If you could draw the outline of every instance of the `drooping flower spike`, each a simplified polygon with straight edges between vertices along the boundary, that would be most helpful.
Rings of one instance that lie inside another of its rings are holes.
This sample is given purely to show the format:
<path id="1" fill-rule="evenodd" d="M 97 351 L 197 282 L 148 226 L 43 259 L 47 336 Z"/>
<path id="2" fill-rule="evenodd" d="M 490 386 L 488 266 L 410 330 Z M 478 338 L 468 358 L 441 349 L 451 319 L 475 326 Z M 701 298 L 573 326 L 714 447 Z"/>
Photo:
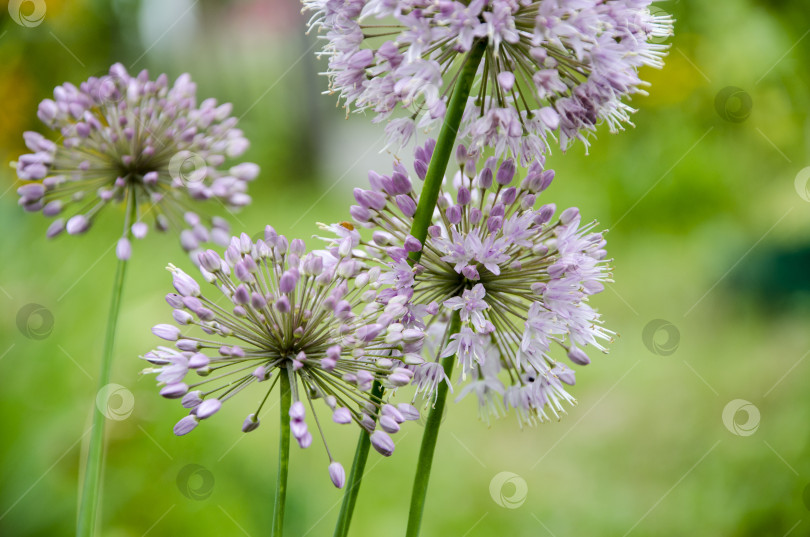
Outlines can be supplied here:
<path id="1" fill-rule="evenodd" d="M 313 443 L 310 427 L 314 423 L 323 439 L 323 431 L 312 402 L 322 398 L 337 424 L 357 423 L 368 432 L 373 447 L 388 457 L 395 450 L 391 437 L 405 420 L 418 419 L 419 412 L 409 404 L 392 405 L 375 401 L 368 393 L 375 378 L 391 389 L 409 384 L 413 373 L 404 365 L 419 363 L 424 332 L 406 328 L 399 321 L 407 312 L 404 296 L 384 291 L 380 267 L 369 268 L 352 254 L 353 238 L 347 235 L 333 256 L 329 251 L 307 252 L 303 240 L 288 240 L 268 225 L 263 240 L 253 242 L 246 234 L 232 238 L 222 258 L 211 249 L 199 254 L 199 270 L 220 300 L 203 291 L 195 279 L 170 264 L 176 291 L 165 298 L 173 310 L 174 324 L 157 324 L 152 331 L 156 336 L 174 343 L 174 348 L 161 346 L 143 356 L 154 366 L 144 372 L 156 373 L 163 397 L 178 399 L 191 412 L 174 426 L 175 435 L 184 435 L 219 411 L 225 402 L 246 389 L 257 395 L 256 408 L 242 423 L 244 433 L 258 428 L 262 410 L 277 382 L 289 382 L 293 400 L 290 411 L 292 435 L 303 449 Z M 334 460 L 328 448 L 330 479 L 340 489 L 346 476 L 342 465 Z"/>
<path id="2" fill-rule="evenodd" d="M 653 15 L 649 8 L 654 0 L 474 0 L 467 2 L 452 0 L 304 0 L 305 9 L 313 13 L 310 23 L 327 41 L 324 52 L 329 58 L 330 90 L 338 94 L 348 108 L 376 112 L 376 121 L 389 120 L 398 106 L 407 109 L 409 115 L 390 120 L 385 129 L 391 143 L 405 144 L 417 128 L 428 128 L 442 121 L 458 74 L 479 42 L 487 46 L 459 133 L 471 148 L 493 147 L 497 156 L 512 155 L 526 165 L 549 147 L 548 136 L 557 136 L 563 150 L 575 139 L 583 140 L 604 119 L 612 132 L 623 128 L 633 110 L 625 102 L 627 97 L 645 91 L 637 70 L 643 66 L 661 67 L 668 46 L 658 43 L 672 34 L 673 20 L 667 15 Z"/>
<path id="3" fill-rule="evenodd" d="M 48 238 L 64 232 L 75 235 L 86 232 L 99 213 L 109 205 L 121 205 L 125 213 L 122 236 L 117 247 L 118 258 L 127 259 L 131 253 L 130 236 L 139 239 L 146 235 L 150 221 L 159 232 L 177 228 L 183 249 L 193 253 L 208 240 L 225 246 L 229 237 L 227 222 L 219 217 L 204 219 L 194 210 L 195 202 L 213 199 L 229 208 L 238 208 L 251 202 L 246 185 L 258 175 L 258 165 L 243 162 L 228 169 L 220 169 L 227 157 L 239 157 L 249 145 L 231 112 L 231 104 L 218 105 L 213 98 L 197 104 L 195 85 L 187 74 L 181 75 L 171 87 L 165 74 L 152 81 L 145 70 L 132 77 L 121 64 L 114 64 L 106 77 L 92 77 L 77 87 L 67 82 L 54 90 L 54 100 L 46 99 L 39 104 L 38 116 L 48 128 L 60 132 L 60 142 L 54 142 L 35 132 L 24 133 L 26 145 L 33 153 L 22 155 L 16 165 L 18 177 L 27 183 L 18 189 L 20 205 L 27 211 L 41 211 L 46 217 L 57 217 L 47 230 Z"/>
<path id="4" fill-rule="evenodd" d="M 428 395 L 434 393 L 439 382 L 446 379 L 438 358 L 455 355 L 462 366 L 462 388 L 459 398 L 473 391 L 479 398 L 483 414 L 498 414 L 501 404 L 518 410 L 520 422 L 541 422 L 565 412 L 562 401 L 574 402 L 563 385 L 574 383 L 574 371 L 554 357 L 561 352 L 578 366 L 590 363 L 585 349 L 606 350 L 602 342 L 611 340 L 613 333 L 602 327 L 599 314 L 589 304 L 589 297 L 602 291 L 609 275 L 603 234 L 594 231 L 595 222 L 582 225 L 578 209 L 569 207 L 555 218 L 555 204 L 535 205 L 554 177 L 553 170 L 544 170 L 542 157 L 533 163 L 523 179 L 518 181 L 514 160 L 499 162 L 492 156 L 477 170 L 476 157 L 461 145 L 457 152 L 461 169 L 450 182 L 445 180 L 425 245 L 409 235 L 418 198 L 406 169 L 397 161 L 390 176 L 369 172 L 371 190 L 355 189 L 356 204 L 350 211 L 358 225 L 374 229 L 372 239 L 360 244 L 373 258 L 393 260 L 397 269 L 386 277 L 411 301 L 410 309 L 436 314 L 428 331 L 438 343 L 433 362 L 414 367 L 416 388 Z M 421 179 L 432 155 L 433 141 L 417 149 L 414 168 Z M 445 324 L 454 310 L 460 313 L 461 330 L 447 338 Z M 419 263 L 412 268 L 407 260 L 408 252 L 422 251 Z"/>

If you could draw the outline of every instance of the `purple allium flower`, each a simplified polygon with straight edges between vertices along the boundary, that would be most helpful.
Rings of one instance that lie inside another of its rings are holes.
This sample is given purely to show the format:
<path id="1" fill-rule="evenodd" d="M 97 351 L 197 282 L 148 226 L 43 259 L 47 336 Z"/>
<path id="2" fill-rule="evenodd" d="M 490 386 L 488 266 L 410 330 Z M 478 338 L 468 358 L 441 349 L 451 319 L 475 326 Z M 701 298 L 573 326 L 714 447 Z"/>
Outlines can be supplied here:
<path id="1" fill-rule="evenodd" d="M 391 177 L 370 173 L 371 189 L 354 192 L 359 204 L 368 214 L 356 224 L 376 229 L 373 240 L 358 243 L 370 258 L 391 259 L 393 268 L 380 278 L 410 299 L 406 307 L 415 312 L 436 314 L 427 325 L 427 349 L 433 361 L 412 367 L 417 390 L 429 396 L 445 377 L 438 358 L 455 355 L 462 366 L 461 379 L 467 382 L 459 396 L 474 392 L 479 398 L 482 409 L 495 413 L 500 404 L 517 409 L 521 422 L 541 422 L 564 411 L 561 401 L 574 401 L 563 386 L 574 382 L 574 372 L 555 358 L 559 350 L 578 366 L 590 362 L 585 350 L 590 347 L 605 352 L 602 342 L 611 340 L 613 333 L 602 327 L 599 314 L 589 304 L 589 296 L 601 292 L 610 277 L 603 233 L 593 231 L 596 221 L 583 225 L 577 208 L 566 209 L 554 220 L 554 204 L 538 205 L 537 199 L 552 181 L 555 172 L 543 169 L 544 158 L 535 161 L 522 179 L 517 178 L 515 163 L 488 158 L 478 173 L 474 161 L 467 160 L 451 181 L 445 179 L 419 263 L 412 268 L 405 259 L 409 251 L 402 246 L 409 240 L 413 216 L 402 211 L 399 200 L 403 195 L 418 203 L 418 195 L 413 189 L 405 168 L 397 161 Z M 452 311 L 460 312 L 461 328 L 458 334 L 447 335 L 448 321 Z M 416 161 L 428 162 L 432 152 L 433 142 L 416 149 Z M 458 153 L 471 160 L 471 153 L 462 146 Z"/>
<path id="2" fill-rule="evenodd" d="M 238 208 L 251 202 L 246 185 L 258 175 L 258 166 L 244 162 L 227 169 L 221 169 L 226 158 L 239 157 L 249 146 L 231 113 L 231 104 L 218 105 L 213 98 L 197 104 L 196 87 L 187 74 L 181 75 L 171 87 L 165 74 L 151 81 L 146 70 L 132 77 L 121 64 L 114 64 L 106 77 L 92 77 L 77 87 L 67 82 L 54 90 L 54 98 L 40 102 L 38 116 L 48 128 L 59 132 L 61 143 L 56 143 L 35 132 L 24 133 L 25 144 L 33 153 L 22 155 L 16 164 L 18 177 L 27 183 L 18 189 L 19 203 L 27 211 L 41 211 L 46 217 L 57 217 L 48 229 L 47 237 L 53 237 L 66 230 L 70 234 L 82 234 L 90 228 L 96 216 L 108 205 L 121 205 L 124 209 L 123 235 L 116 248 L 117 257 L 127 259 L 131 254 L 130 236 L 140 240 L 146 235 L 150 221 L 158 231 L 183 227 L 180 238 L 183 249 L 195 253 L 202 243 L 211 241 L 225 246 L 229 238 L 228 224 L 218 216 L 206 221 L 190 209 L 191 202 L 215 199 L 229 208 Z"/>
<path id="3" fill-rule="evenodd" d="M 576 138 L 584 141 L 600 120 L 606 122 L 612 132 L 622 129 L 633 109 L 624 102 L 628 96 L 645 93 L 637 71 L 644 65 L 661 68 L 668 46 L 653 42 L 672 35 L 673 20 L 668 16 L 650 13 L 651 0 L 457 0 L 304 0 L 305 8 L 313 13 L 309 26 L 325 33 L 325 54 L 329 56 L 330 90 L 339 94 L 348 109 L 370 110 L 377 114 L 376 121 L 388 120 L 398 105 L 408 110 L 408 117 L 391 120 L 385 128 L 391 142 L 406 144 L 417 127 L 428 128 L 442 120 L 457 76 L 475 43 L 486 39 L 486 51 L 462 121 L 461 136 L 473 148 L 494 147 L 497 156 L 512 155 L 526 165 L 549 147 L 548 136 L 557 137 L 563 150 Z"/>
<path id="4" fill-rule="evenodd" d="M 289 240 L 267 226 L 263 240 L 253 241 L 246 235 L 232 237 L 223 257 L 210 249 L 199 254 L 199 270 L 216 296 L 207 295 L 192 277 L 170 264 L 175 292 L 166 296 L 177 324 L 157 324 L 152 332 L 162 339 L 174 342 L 175 348 L 160 346 L 143 356 L 153 365 L 145 372 L 156 373 L 163 397 L 179 400 L 191 413 L 175 425 L 175 433 L 182 436 L 220 411 L 223 404 L 238 393 L 259 383 L 257 407 L 240 425 L 245 433 L 257 429 L 267 398 L 280 379 L 290 382 L 293 402 L 290 411 L 292 435 L 303 449 L 309 446 L 313 438 L 307 413 L 317 421 L 314 431 L 322 431 L 314 414 L 313 399 L 323 399 L 337 424 L 355 422 L 371 434 L 376 448 L 387 457 L 394 449 L 388 433 L 396 432 L 403 421 L 416 418 L 408 405 L 402 411 L 386 403 L 376 402 L 368 393 L 375 378 L 391 389 L 408 384 L 412 373 L 404 364 L 417 363 L 424 336 L 419 330 L 405 327 L 400 321 L 409 313 L 405 296 L 382 284 L 386 274 L 378 267 L 370 268 L 352 253 L 354 237 L 347 229 L 340 249 L 307 253 L 303 240 Z M 341 488 L 346 478 L 342 467 L 330 457 L 329 473 L 333 483 Z"/>

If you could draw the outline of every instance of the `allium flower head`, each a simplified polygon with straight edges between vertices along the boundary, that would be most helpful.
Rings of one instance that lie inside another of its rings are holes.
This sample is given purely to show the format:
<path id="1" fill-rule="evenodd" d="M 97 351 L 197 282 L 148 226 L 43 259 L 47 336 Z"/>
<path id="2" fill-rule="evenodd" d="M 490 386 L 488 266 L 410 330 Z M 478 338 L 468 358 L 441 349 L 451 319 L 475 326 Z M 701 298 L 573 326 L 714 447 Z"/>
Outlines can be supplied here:
<path id="1" fill-rule="evenodd" d="M 511 158 L 499 163 L 491 156 L 477 172 L 475 158 L 461 145 L 456 155 L 463 156 L 461 169 L 450 183 L 445 179 L 425 245 L 409 235 L 418 198 L 405 167 L 397 162 L 390 177 L 370 172 L 371 190 L 355 189 L 357 204 L 350 210 L 358 225 L 375 229 L 371 240 L 360 244 L 373 257 L 393 260 L 396 270 L 388 276 L 399 292 L 410 298 L 409 308 L 435 314 L 427 332 L 436 335 L 435 362 L 414 367 L 417 389 L 430 394 L 445 377 L 437 359 L 455 354 L 462 367 L 461 378 L 467 382 L 460 395 L 475 392 L 483 408 L 497 413 L 499 405 L 516 408 L 522 422 L 543 421 L 564 411 L 561 401 L 574 402 L 563 386 L 574 383 L 574 372 L 554 357 L 561 352 L 577 365 L 589 364 L 588 347 L 606 351 L 602 343 L 611 339 L 612 333 L 602 327 L 599 314 L 588 303 L 590 296 L 602 291 L 609 276 L 603 234 L 593 231 L 596 223 L 581 224 L 580 212 L 574 207 L 557 214 L 555 204 L 538 205 L 538 199 L 551 182 L 555 172 L 543 169 L 543 158 L 535 161 L 521 180 Z M 430 161 L 433 141 L 416 150 L 415 170 L 420 178 Z M 461 330 L 448 337 L 445 324 L 453 311 L 460 315 Z M 406 255 L 421 250 L 420 262 L 411 268 Z"/>
<path id="2" fill-rule="evenodd" d="M 143 357 L 155 366 L 145 372 L 156 373 L 163 397 L 180 400 L 190 414 L 177 423 L 173 432 L 183 436 L 221 409 L 222 404 L 246 389 L 257 395 L 256 409 L 245 418 L 242 429 L 245 433 L 257 429 L 265 403 L 278 382 L 290 382 L 293 403 L 290 412 L 292 435 L 303 449 L 312 444 L 311 424 L 321 435 L 323 430 L 314 409 L 313 399 L 322 399 L 337 424 L 356 423 L 368 431 L 373 446 L 384 455 L 390 455 L 395 447 L 388 433 L 396 433 L 405 419 L 418 419 L 418 412 L 409 404 L 397 406 L 376 401 L 368 393 L 375 378 L 391 389 L 409 384 L 413 373 L 404 365 L 418 363 L 424 334 L 397 321 L 406 314 L 405 297 L 383 292 L 381 268 L 367 268 L 362 261 L 352 256 L 352 237 L 347 237 L 335 255 L 325 251 L 307 253 L 303 240 L 288 240 L 268 226 L 263 239 L 253 242 L 246 234 L 232 238 L 222 258 L 213 249 L 199 253 L 199 270 L 213 293 L 204 292 L 195 279 L 170 264 L 176 293 L 167 294 L 166 300 L 173 309 L 174 323 L 155 325 L 152 333 L 174 344 L 174 348 L 160 346 Z M 333 460 L 327 446 L 330 463 L 329 473 L 335 486 L 343 487 L 344 473 L 342 466 Z"/>
<path id="3" fill-rule="evenodd" d="M 24 133 L 26 145 L 33 153 L 22 155 L 16 165 L 18 177 L 27 183 L 18 189 L 19 203 L 27 211 L 41 211 L 46 217 L 57 217 L 46 232 L 50 238 L 66 230 L 69 234 L 81 234 L 88 230 L 96 216 L 108 205 L 121 205 L 125 214 L 122 235 L 117 248 L 118 258 L 127 259 L 131 253 L 130 236 L 141 238 L 146 235 L 150 221 L 158 231 L 185 227 L 180 236 L 183 248 L 193 253 L 204 242 L 211 240 L 225 245 L 229 237 L 227 222 L 220 218 L 203 219 L 192 210 L 193 202 L 214 199 L 232 209 L 248 204 L 247 183 L 258 175 L 258 166 L 245 162 L 224 170 L 220 168 L 228 157 L 239 157 L 249 145 L 231 112 L 231 104 L 218 105 L 213 98 L 197 104 L 196 87 L 187 74 L 182 75 L 170 86 L 166 74 L 150 81 L 146 70 L 132 77 L 121 64 L 110 67 L 109 76 L 92 77 L 78 87 L 66 82 L 54 90 L 54 100 L 46 99 L 39 104 L 38 116 L 48 128 L 60 132 L 60 142 L 54 142 L 35 132 Z"/>
<path id="4" fill-rule="evenodd" d="M 313 13 L 309 26 L 323 32 L 329 61 L 330 88 L 350 107 L 375 112 L 377 121 L 388 120 L 398 106 L 407 108 L 410 115 L 391 120 L 385 128 L 392 142 L 406 143 L 417 127 L 427 128 L 442 120 L 457 76 L 477 42 L 486 41 L 486 50 L 465 112 L 460 133 L 472 148 L 494 147 L 498 157 L 509 153 L 527 164 L 549 146 L 548 135 L 558 136 L 563 150 L 575 139 L 586 141 L 586 136 L 603 119 L 614 132 L 628 122 L 631 109 L 623 99 L 644 90 L 637 70 L 644 65 L 660 67 L 668 46 L 654 43 L 672 34 L 672 19 L 666 15 L 652 15 L 649 9 L 653 0 L 440 0 L 304 0 L 305 8 Z"/>

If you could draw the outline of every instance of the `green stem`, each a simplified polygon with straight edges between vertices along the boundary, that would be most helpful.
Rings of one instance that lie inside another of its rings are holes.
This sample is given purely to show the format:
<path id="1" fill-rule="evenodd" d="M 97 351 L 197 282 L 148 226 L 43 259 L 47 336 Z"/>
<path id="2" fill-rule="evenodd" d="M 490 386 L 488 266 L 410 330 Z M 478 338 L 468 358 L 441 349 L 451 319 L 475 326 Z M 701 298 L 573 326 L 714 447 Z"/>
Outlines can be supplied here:
<path id="1" fill-rule="evenodd" d="M 286 504 L 287 482 L 289 467 L 290 439 L 290 417 L 289 413 L 291 405 L 291 376 L 286 369 L 279 374 L 288 377 L 279 381 L 280 389 L 280 406 L 281 430 L 279 444 L 279 459 L 277 477 L 276 495 L 273 518 L 272 537 L 281 537 L 283 532 L 283 526 Z"/>
<path id="2" fill-rule="evenodd" d="M 453 92 L 434 152 L 426 175 L 425 182 L 410 233 L 424 244 L 450 157 L 453 149 L 463 113 L 480 63 L 487 46 L 487 40 L 479 40 L 473 45 Z M 422 440 L 413 486 L 406 537 L 415 537 L 419 534 L 433 457 L 445 406 L 448 388 L 447 382 L 441 382 L 438 387 L 436 401 L 428 416 Z M 454 355 L 443 359 L 441 363 L 449 383 L 456 359 Z M 448 336 L 458 333 L 461 323 L 459 313 L 455 311 L 450 324 Z M 410 258 L 413 263 L 417 263 L 421 257 L 421 251 L 411 253 Z"/>
<path id="3" fill-rule="evenodd" d="M 480 63 L 487 46 L 487 40 L 480 40 L 475 42 L 467 57 L 461 72 L 456 82 L 427 172 L 411 229 L 411 235 L 423 243 L 427 236 L 427 232 L 432 220 L 441 187 L 454 146 L 461 121 L 475 78 Z M 421 251 L 411 253 L 409 257 L 414 264 L 419 261 L 421 255 Z"/>
<path id="4" fill-rule="evenodd" d="M 352 468 L 347 482 L 347 486 L 335 530 L 334 537 L 343 537 L 347 535 L 362 479 L 370 448 L 370 437 L 366 431 L 362 431 L 359 436 Z M 371 394 L 372 400 L 380 402 L 383 394 L 384 389 L 379 381 L 375 380 L 372 387 Z M 373 415 L 371 419 L 376 419 Z"/>
<path id="5" fill-rule="evenodd" d="M 99 500 L 103 469 L 104 435 L 106 418 L 98 404 L 94 401 L 92 429 L 80 502 L 77 524 L 77 537 L 93 537 L 98 516 Z M 123 291 L 126 265 L 126 260 L 119 260 L 117 266 L 113 288 L 98 384 L 97 394 L 109 383 L 111 373 L 115 336 Z"/>
<path id="6" fill-rule="evenodd" d="M 428 416 L 418 458 L 412 493 L 406 537 L 418 537 L 424 510 L 427 490 L 436 444 L 447 398 L 448 386 L 456 359 L 455 355 L 443 359 L 441 363 L 448 380 L 439 384 L 435 403 Z M 461 324 L 459 312 L 454 312 L 448 332 L 448 337 L 459 332 Z"/>
<path id="7" fill-rule="evenodd" d="M 409 233 L 423 244 L 425 242 L 450 157 L 454 149 L 455 141 L 476 74 L 487 45 L 486 40 L 479 40 L 473 46 L 467 57 L 456 82 L 427 172 L 412 226 Z M 363 430 L 358 438 L 357 448 L 338 520 L 335 528 L 334 537 L 343 537 L 347 536 L 369 451 L 370 441 L 367 433 Z M 381 400 L 384 390 L 376 381 L 371 393 L 373 397 L 378 389 L 377 397 Z M 421 251 L 410 253 L 409 258 L 413 265 L 421 259 Z"/>

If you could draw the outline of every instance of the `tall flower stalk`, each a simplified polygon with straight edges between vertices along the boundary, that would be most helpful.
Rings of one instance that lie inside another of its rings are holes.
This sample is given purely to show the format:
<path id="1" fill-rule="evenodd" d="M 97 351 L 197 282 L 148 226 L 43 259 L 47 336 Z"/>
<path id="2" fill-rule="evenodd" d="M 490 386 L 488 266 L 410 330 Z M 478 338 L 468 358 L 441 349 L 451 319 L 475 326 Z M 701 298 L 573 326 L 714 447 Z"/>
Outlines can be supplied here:
<path id="1" fill-rule="evenodd" d="M 349 476 L 348 483 L 335 528 L 334 536 L 343 536 L 347 535 L 362 481 L 363 476 L 370 449 L 370 441 L 367 435 L 360 433 L 358 440 L 355 455 Z M 372 390 L 372 397 L 378 400 L 383 396 L 384 389 L 379 381 L 375 381 Z"/>
<path id="2" fill-rule="evenodd" d="M 279 452 L 275 501 L 273 515 L 272 537 L 282 537 L 286 505 L 287 482 L 289 470 L 290 438 L 290 431 L 291 385 L 288 372 L 285 368 L 279 372 L 281 377 L 286 377 L 281 380 L 280 395 L 280 419 Z"/>
<path id="3" fill-rule="evenodd" d="M 99 500 L 103 467 L 104 438 L 106 418 L 97 404 L 93 409 L 92 428 L 90 443 L 82 488 L 77 525 L 77 534 L 81 536 L 91 536 L 95 534 L 95 527 L 98 517 L 97 508 Z M 111 302 L 108 317 L 108 321 L 98 382 L 99 391 L 109 383 L 112 367 L 115 336 L 124 287 L 124 283 L 127 261 L 119 258 L 113 285 Z"/>
<path id="4" fill-rule="evenodd" d="M 474 83 L 476 73 L 486 50 L 487 39 L 477 39 L 466 56 L 455 86 L 425 178 L 422 192 L 415 214 L 410 234 L 422 243 L 426 239 L 448 164 L 452 154 L 466 104 Z M 334 537 L 345 537 L 348 533 L 352 515 L 361 483 L 368 451 L 367 441 L 361 436 L 347 489 L 335 529 Z M 431 459 L 438 436 L 439 420 L 429 418 L 420 450 L 420 459 Z M 414 487 L 411 511 L 418 503 L 420 515 L 424 505 L 429 471 Z M 410 252 L 409 259 L 411 264 L 419 263 L 421 251 Z M 430 415 L 436 413 L 436 405 L 443 409 L 444 401 L 437 402 Z M 446 398 L 446 391 L 440 395 Z"/>
<path id="5" fill-rule="evenodd" d="M 420 530 L 434 454 L 446 402 L 448 387 L 456 359 L 455 355 L 449 355 L 442 359 L 441 366 L 447 382 L 440 383 L 437 389 L 435 402 L 427 417 L 414 477 L 406 534 L 409 537 L 418 535 Z M 448 337 L 459 333 L 461 325 L 459 313 L 454 313 L 447 331 Z"/>
<path id="6" fill-rule="evenodd" d="M 415 214 L 411 234 L 415 239 L 424 244 L 442 184 L 458 133 L 461 120 L 478 68 L 487 46 L 487 39 L 480 39 L 474 43 L 459 77 L 456 88 L 450 102 L 425 179 L 424 190 Z M 433 406 L 429 412 L 422 439 L 411 498 L 407 536 L 418 535 L 426 497 L 431 467 L 447 393 L 447 386 L 443 385 L 438 392 Z M 448 379 L 452 371 L 454 356 L 448 356 L 442 365 Z M 455 317 L 448 330 L 448 338 L 457 333 L 460 326 Z M 410 253 L 409 258 L 412 263 L 420 261 L 422 249 Z"/>
<path id="7" fill-rule="evenodd" d="M 259 174 L 256 164 L 242 163 L 225 170 L 220 169 L 226 158 L 240 156 L 249 145 L 231 112 L 231 104 L 218 105 L 214 98 L 197 103 L 195 83 L 184 73 L 171 86 L 165 74 L 152 81 L 145 70 L 132 77 L 121 64 L 114 64 L 106 76 L 90 78 L 77 86 L 67 82 L 54 90 L 53 99 L 42 100 L 37 115 L 46 126 L 60 135 L 58 144 L 35 132 L 24 132 L 25 145 L 33 152 L 23 155 L 13 164 L 23 185 L 17 190 L 20 205 L 26 212 L 40 212 L 52 221 L 46 233 L 50 239 L 62 234 L 79 235 L 87 233 L 103 212 L 109 213 L 111 206 L 123 206 L 122 232 L 115 249 L 118 260 L 98 381 L 100 390 L 109 383 L 127 261 L 133 253 L 132 239 L 143 239 L 151 226 L 162 233 L 173 229 L 178 233 L 182 247 L 192 255 L 206 242 L 226 243 L 229 237 L 227 221 L 196 213 L 193 205 L 210 199 L 234 210 L 251 202 L 246 185 Z M 77 518 L 77 534 L 83 537 L 93 537 L 98 518 L 103 470 L 105 416 L 99 408 L 94 408 L 90 441 Z"/>

